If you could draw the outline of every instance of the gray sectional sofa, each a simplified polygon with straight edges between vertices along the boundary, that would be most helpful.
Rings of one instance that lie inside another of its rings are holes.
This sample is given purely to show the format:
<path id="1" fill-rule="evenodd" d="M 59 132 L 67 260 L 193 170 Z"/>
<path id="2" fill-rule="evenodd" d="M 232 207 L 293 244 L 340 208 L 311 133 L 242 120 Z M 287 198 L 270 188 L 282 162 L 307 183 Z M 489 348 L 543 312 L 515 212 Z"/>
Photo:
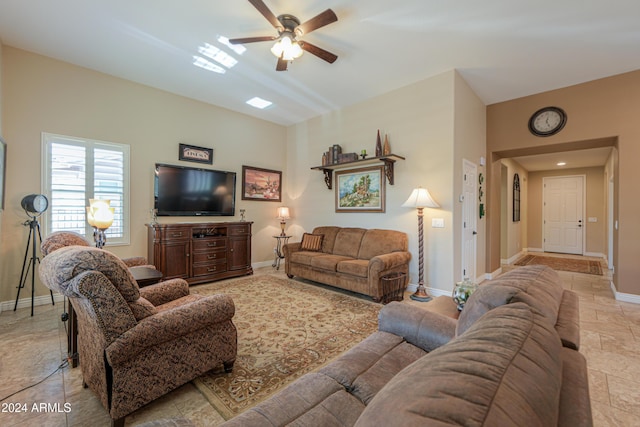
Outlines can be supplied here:
<path id="1" fill-rule="evenodd" d="M 509 272 L 482 286 L 472 295 L 458 319 L 401 302 L 393 302 L 383 307 L 379 316 L 379 330 L 323 368 L 300 378 L 270 398 L 225 423 L 224 427 L 243 426 L 437 426 L 454 425 L 477 426 L 592 426 L 586 362 L 579 350 L 578 298 L 575 292 L 563 289 L 558 273 L 546 267 L 526 266 Z"/>

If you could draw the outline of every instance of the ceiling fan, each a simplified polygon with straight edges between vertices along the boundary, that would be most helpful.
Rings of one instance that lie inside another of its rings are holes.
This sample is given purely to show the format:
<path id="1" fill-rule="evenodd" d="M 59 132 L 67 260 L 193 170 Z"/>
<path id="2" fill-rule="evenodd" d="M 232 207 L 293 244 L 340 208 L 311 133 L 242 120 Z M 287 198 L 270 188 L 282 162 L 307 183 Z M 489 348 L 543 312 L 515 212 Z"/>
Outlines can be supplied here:
<path id="1" fill-rule="evenodd" d="M 264 3 L 262 0 L 248 0 L 275 28 L 278 32 L 278 36 L 273 36 L 251 37 L 230 39 L 229 42 L 233 44 L 241 44 L 277 40 L 276 44 L 272 47 L 271 51 L 278 59 L 276 67 L 276 71 L 286 71 L 289 62 L 302 55 L 304 50 L 330 63 L 334 63 L 338 56 L 323 49 L 305 41 L 299 40 L 302 36 L 327 25 L 337 21 L 338 19 L 335 13 L 330 8 L 303 23 L 295 16 L 288 14 L 280 15 L 276 17 Z"/>

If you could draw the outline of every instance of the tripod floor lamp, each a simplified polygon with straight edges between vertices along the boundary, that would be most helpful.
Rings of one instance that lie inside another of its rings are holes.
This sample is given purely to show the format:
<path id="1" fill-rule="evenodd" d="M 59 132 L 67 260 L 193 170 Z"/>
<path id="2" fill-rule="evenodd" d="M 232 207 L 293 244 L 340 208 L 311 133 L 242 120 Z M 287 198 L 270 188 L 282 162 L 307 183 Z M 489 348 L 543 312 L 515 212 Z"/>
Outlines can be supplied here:
<path id="1" fill-rule="evenodd" d="M 411 299 L 425 302 L 431 300 L 432 298 L 426 291 L 424 284 L 424 271 L 423 224 L 423 208 L 438 208 L 440 207 L 433 199 L 427 189 L 420 187 L 413 190 L 407 201 L 401 206 L 404 207 L 417 208 L 418 212 L 418 232 L 419 254 L 419 282 L 416 292 L 410 296 Z"/>

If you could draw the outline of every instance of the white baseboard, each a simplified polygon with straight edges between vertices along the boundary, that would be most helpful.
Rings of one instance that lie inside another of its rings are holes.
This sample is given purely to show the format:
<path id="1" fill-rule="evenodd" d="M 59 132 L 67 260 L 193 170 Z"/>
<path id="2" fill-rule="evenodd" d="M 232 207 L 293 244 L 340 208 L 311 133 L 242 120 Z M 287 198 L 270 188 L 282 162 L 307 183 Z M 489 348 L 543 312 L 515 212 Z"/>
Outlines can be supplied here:
<path id="1" fill-rule="evenodd" d="M 613 281 L 611 281 L 610 286 L 614 294 L 615 299 L 618 301 L 629 302 L 629 303 L 640 304 L 640 295 L 631 294 L 618 292 L 615 285 Z"/>
<path id="2" fill-rule="evenodd" d="M 601 253 L 590 252 L 586 252 L 585 251 L 584 256 L 595 257 L 601 258 L 606 260 L 606 258 L 605 254 Z"/>
<path id="3" fill-rule="evenodd" d="M 48 305 L 51 304 L 51 298 L 50 294 L 35 297 L 33 302 L 34 306 Z M 10 301 L 4 301 L 0 303 L 0 312 L 13 310 L 15 305 L 15 300 Z M 31 297 L 19 299 L 17 306 L 18 309 L 27 307 L 31 307 Z M 56 303 L 63 302 L 64 298 L 62 294 L 55 293 L 54 296 L 54 300 Z"/>
<path id="4" fill-rule="evenodd" d="M 519 252 L 511 257 L 507 259 L 501 259 L 501 264 L 511 264 L 523 256 L 524 256 L 527 254 L 527 250 L 523 250 Z"/>
<path id="5" fill-rule="evenodd" d="M 527 248 L 527 252 L 544 252 L 544 249 L 542 248 Z"/>

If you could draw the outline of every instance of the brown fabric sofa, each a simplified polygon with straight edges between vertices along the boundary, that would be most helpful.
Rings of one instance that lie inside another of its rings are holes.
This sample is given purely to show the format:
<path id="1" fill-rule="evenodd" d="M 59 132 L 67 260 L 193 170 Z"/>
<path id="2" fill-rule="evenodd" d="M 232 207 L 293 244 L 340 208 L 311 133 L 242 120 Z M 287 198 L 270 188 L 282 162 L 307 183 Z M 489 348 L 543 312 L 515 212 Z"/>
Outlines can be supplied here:
<path id="1" fill-rule="evenodd" d="M 144 405 L 219 365 L 230 373 L 237 355 L 237 332 L 232 320 L 235 310 L 232 299 L 225 295 L 205 296 L 190 294 L 187 282 L 181 279 L 169 280 L 140 289 L 126 266 L 119 258 L 105 250 L 82 246 L 70 246 L 57 249 L 43 258 L 39 271 L 42 281 L 47 287 L 68 297 L 78 317 L 78 340 L 83 382 L 96 393 L 116 425 L 124 425 L 124 417 Z"/>
<path id="2" fill-rule="evenodd" d="M 323 235 L 321 249 L 317 251 L 304 250 L 300 242 L 287 244 L 283 247 L 286 262 L 285 267 L 286 274 L 291 278 L 295 276 L 330 285 L 369 296 L 379 302 L 384 295 L 380 278 L 388 274 L 395 273 L 408 274 L 411 255 L 408 251 L 408 238 L 406 233 L 390 230 L 323 226 L 314 228 L 312 235 Z"/>
<path id="3" fill-rule="evenodd" d="M 225 423 L 224 427 L 277 426 L 291 425 L 302 426 L 448 426 L 592 426 L 586 360 L 576 349 L 579 345 L 578 314 L 574 292 L 563 289 L 557 273 L 547 267 L 526 266 L 505 274 L 494 281 L 482 285 L 470 299 L 458 319 L 407 304 L 393 302 L 382 308 L 379 318 L 379 330 L 323 368 L 300 378 L 272 397 Z"/>

